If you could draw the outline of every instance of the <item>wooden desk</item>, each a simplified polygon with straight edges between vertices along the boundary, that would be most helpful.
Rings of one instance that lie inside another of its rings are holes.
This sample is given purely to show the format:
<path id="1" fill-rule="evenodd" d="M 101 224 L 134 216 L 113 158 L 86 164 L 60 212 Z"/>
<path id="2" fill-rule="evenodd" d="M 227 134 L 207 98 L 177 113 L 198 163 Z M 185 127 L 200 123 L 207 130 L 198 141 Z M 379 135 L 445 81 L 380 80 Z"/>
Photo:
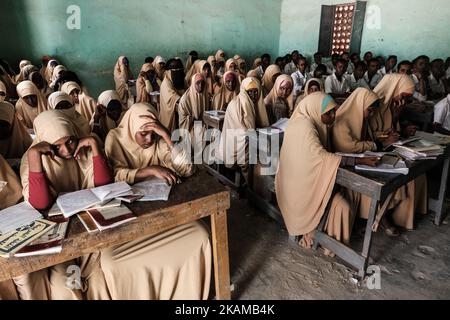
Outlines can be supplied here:
<path id="1" fill-rule="evenodd" d="M 375 173 L 356 171 L 352 168 L 339 168 L 336 179 L 336 184 L 365 195 L 372 199 L 367 222 L 362 252 L 358 253 L 324 233 L 324 228 L 328 214 L 328 212 L 324 215 L 316 233 L 314 246 L 316 248 L 320 245 L 332 251 L 338 256 L 358 269 L 358 275 L 362 278 L 365 276 L 372 242 L 372 231 L 379 205 L 383 205 L 385 201 L 389 201 L 389 195 L 396 191 L 400 187 L 422 175 L 437 166 L 443 163 L 443 170 L 438 199 L 429 199 L 429 209 L 436 213 L 435 220 L 435 224 L 440 225 L 444 208 L 444 204 L 450 158 L 450 149 L 446 148 L 445 153 L 436 160 L 430 160 L 418 161 L 411 165 L 408 175 Z"/>
<path id="2" fill-rule="evenodd" d="M 144 236 L 154 235 L 178 226 L 210 216 L 211 224 L 215 285 L 217 299 L 231 299 L 230 283 L 227 226 L 227 210 L 230 206 L 230 194 L 226 189 L 204 170 L 200 170 L 192 177 L 187 179 L 184 183 L 175 186 L 172 190 L 169 201 L 145 202 L 134 203 L 128 206 L 139 218 L 113 229 L 89 234 L 76 216 L 71 219 L 68 234 L 63 244 L 63 249 L 60 254 L 29 257 L 23 258 L 0 258 L 0 282 L 20 275 L 25 274 L 49 267 L 87 254 L 131 241 Z"/>
<path id="3" fill-rule="evenodd" d="M 223 125 L 224 121 L 224 118 L 222 118 L 218 119 L 217 117 L 213 117 L 207 113 L 203 113 L 203 117 L 202 118 L 203 122 L 206 126 L 207 130 L 209 128 L 214 128 L 220 130 L 222 130 Z"/>
<path id="4" fill-rule="evenodd" d="M 445 154 L 434 160 L 419 161 L 409 164 L 410 170 L 408 175 L 379 173 L 355 171 L 354 168 L 339 168 L 336 178 L 336 184 L 361 193 L 372 198 L 366 229 L 362 253 L 356 252 L 342 243 L 328 236 L 324 231 L 325 224 L 329 213 L 325 213 L 317 229 L 314 244 L 315 250 L 320 245 L 330 250 L 345 261 L 358 269 L 360 278 L 364 277 L 367 267 L 372 241 L 372 229 L 378 209 L 378 204 L 383 204 L 390 194 L 404 185 L 439 165 L 443 164 L 442 174 L 438 199 L 429 199 L 429 210 L 436 212 L 435 224 L 439 225 L 442 219 L 450 160 L 450 147 L 446 147 Z M 256 166 L 250 165 L 248 198 L 251 204 L 262 210 L 280 223 L 285 224 L 276 202 L 274 186 L 274 176 L 259 177 L 254 174 Z M 266 158 L 269 151 L 259 150 Z M 257 188 L 262 189 L 267 189 L 266 193 L 257 192 Z M 296 242 L 299 237 L 289 237 Z M 278 163 L 278 158 L 272 160 Z"/>

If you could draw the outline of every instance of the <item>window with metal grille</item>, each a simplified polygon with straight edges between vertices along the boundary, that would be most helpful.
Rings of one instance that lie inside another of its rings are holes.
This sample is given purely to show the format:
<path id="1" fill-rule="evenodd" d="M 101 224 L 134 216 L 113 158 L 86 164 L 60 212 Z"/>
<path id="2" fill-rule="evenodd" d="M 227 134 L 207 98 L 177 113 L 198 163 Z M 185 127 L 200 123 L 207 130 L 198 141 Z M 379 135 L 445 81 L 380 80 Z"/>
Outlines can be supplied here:
<path id="1" fill-rule="evenodd" d="M 335 53 L 340 54 L 344 52 L 360 53 L 360 52 L 366 5 L 366 1 L 355 1 L 357 2 L 328 6 L 330 5 L 322 5 L 321 23 L 319 39 L 319 46 L 318 51 L 322 53 L 325 57 Z"/>

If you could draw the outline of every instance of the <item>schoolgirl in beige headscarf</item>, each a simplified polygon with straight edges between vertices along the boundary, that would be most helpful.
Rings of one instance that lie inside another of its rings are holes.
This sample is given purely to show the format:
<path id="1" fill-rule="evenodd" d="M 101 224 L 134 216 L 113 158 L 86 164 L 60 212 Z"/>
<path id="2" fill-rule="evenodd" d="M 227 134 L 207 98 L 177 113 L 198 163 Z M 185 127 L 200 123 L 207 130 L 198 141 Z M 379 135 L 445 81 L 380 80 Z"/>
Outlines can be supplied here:
<path id="1" fill-rule="evenodd" d="M 59 63 L 57 60 L 53 59 L 51 59 L 48 63 L 45 72 L 44 78 L 47 82 L 49 86 L 50 85 L 52 81 L 53 72 L 57 65 L 58 67 Z"/>
<path id="2" fill-rule="evenodd" d="M 57 82 L 61 76 L 62 72 L 67 71 L 67 68 L 63 65 L 57 65 L 53 70 L 51 81 L 50 85 L 48 86 L 52 89 L 58 90 L 55 87 Z"/>
<path id="3" fill-rule="evenodd" d="M 225 73 L 221 79 L 221 83 L 220 87 L 217 87 L 215 94 L 212 101 L 212 110 L 220 110 L 225 111 L 229 103 L 239 94 L 239 90 L 240 86 L 236 73 L 230 71 Z"/>
<path id="4" fill-rule="evenodd" d="M 160 299 L 207 299 L 210 285 L 211 267 L 211 250 L 207 232 L 199 222 L 183 225 L 155 236 L 146 237 L 103 251 L 101 257 L 101 265 L 112 299 L 143 299 L 147 300 Z M 184 151 L 172 143 L 169 133 L 157 119 L 157 112 L 151 105 L 140 103 L 132 106 L 125 114 L 118 128 L 111 130 L 106 140 L 106 152 L 113 165 L 116 181 L 125 181 L 131 184 L 153 177 L 160 178 L 171 184 L 176 183 L 177 176 L 188 177 L 194 173 L 195 169 Z"/>
<path id="5" fill-rule="evenodd" d="M 369 124 L 374 136 L 382 142 L 389 139 L 398 139 L 400 130 L 399 119 L 404 103 L 404 98 L 411 96 L 414 92 L 414 83 L 408 75 L 400 74 L 391 74 L 383 77 L 379 84 L 375 87 L 374 91 L 380 98 L 380 106 L 374 113 L 370 120 Z M 414 213 L 427 214 L 427 183 L 426 176 L 424 175 L 407 184 L 407 186 L 398 190 L 396 194 L 397 199 L 402 199 L 401 203 L 397 206 L 392 214 L 393 224 L 412 230 L 414 227 Z M 385 229 L 389 235 L 398 235 L 398 231 L 391 225 L 387 225 Z M 387 135 L 389 138 L 381 138 L 380 135 Z M 399 197 L 398 193 L 404 193 Z"/>
<path id="6" fill-rule="evenodd" d="M 270 114 L 271 122 L 274 123 L 282 118 L 289 118 L 294 111 L 293 104 L 293 81 L 291 76 L 285 75 L 280 75 L 276 80 L 274 86 L 267 96 L 265 97 L 264 101 L 266 108 Z"/>
<path id="7" fill-rule="evenodd" d="M 237 165 L 240 169 L 245 179 L 248 180 L 248 170 L 249 150 L 248 146 L 247 135 L 250 131 L 255 129 L 269 126 L 269 120 L 262 96 L 262 90 L 258 80 L 255 78 L 246 78 L 241 85 L 239 95 L 230 102 L 227 108 L 220 140 L 217 152 L 217 159 L 222 162 L 228 167 L 231 168 Z"/>
<path id="8" fill-rule="evenodd" d="M 34 207 L 39 210 L 47 209 L 52 206 L 58 194 L 104 185 L 112 182 L 112 176 L 105 158 L 94 137 L 80 138 L 72 121 L 62 112 L 58 110 L 52 110 L 41 113 L 35 120 L 35 125 L 37 140 L 33 146 L 24 154 L 20 170 L 24 198 Z M 22 276 L 14 279 L 23 297 L 43 299 L 47 294 L 50 299 L 110 299 L 99 263 L 99 251 L 46 269 L 38 273 Z M 66 270 L 69 265 L 78 265 L 81 270 L 81 289 L 71 289 L 66 286 L 67 275 Z"/>
<path id="9" fill-rule="evenodd" d="M 96 108 L 96 103 L 94 99 L 86 94 L 77 83 L 73 81 L 70 81 L 63 84 L 60 90 L 70 96 L 77 112 L 89 123 L 94 115 Z"/>
<path id="10" fill-rule="evenodd" d="M 25 78 L 23 69 L 27 66 L 30 65 L 32 65 L 31 61 L 27 60 L 21 60 L 19 64 L 19 74 L 15 76 L 15 80 L 14 78 L 15 84 L 18 84 L 24 80 L 26 80 L 26 76 Z"/>
<path id="11" fill-rule="evenodd" d="M 48 99 L 48 105 L 49 109 L 54 110 L 58 110 L 66 115 L 73 123 L 78 137 L 84 137 L 89 136 L 91 132 L 91 128 L 88 121 L 79 113 L 76 110 L 73 101 L 72 97 L 66 93 L 62 91 L 58 91 L 51 94 Z"/>
<path id="12" fill-rule="evenodd" d="M 281 70 L 279 66 L 275 64 L 271 64 L 273 65 L 268 66 L 264 73 L 262 80 L 262 84 L 264 93 L 264 97 L 266 97 L 272 89 L 275 83 L 277 77 L 282 74 Z"/>
<path id="13" fill-rule="evenodd" d="M 0 154 L 7 159 L 14 159 L 21 158 L 28 148 L 30 147 L 32 140 L 27 130 L 21 122 L 17 119 L 15 110 L 12 104 L 5 102 L 0 102 Z"/>
<path id="14" fill-rule="evenodd" d="M 161 81 L 158 77 L 155 69 L 153 65 L 149 63 L 145 63 L 141 68 L 139 76 L 136 83 L 137 99 L 137 103 L 141 102 L 152 103 L 152 98 L 151 100 L 150 94 L 155 91 L 160 91 Z M 153 106 L 156 107 L 156 105 Z"/>
<path id="15" fill-rule="evenodd" d="M 5 85 L 1 80 L 0 82 L 0 102 L 2 102 L 6 100 L 7 96 L 7 90 Z"/>
<path id="16" fill-rule="evenodd" d="M 101 93 L 98 98 L 97 103 L 96 111 L 95 111 L 90 123 L 93 132 L 103 141 L 105 140 L 107 135 L 110 130 L 116 128 L 119 124 L 122 117 L 124 113 L 124 108 L 119 95 L 116 90 L 108 90 Z"/>
<path id="17" fill-rule="evenodd" d="M 294 104 L 294 109 L 296 109 L 301 101 L 307 96 L 312 93 L 315 92 L 319 91 L 324 92 L 324 90 L 323 81 L 317 78 L 310 78 L 305 84 L 304 88 L 304 92 L 303 94 L 298 96 Z"/>
<path id="18" fill-rule="evenodd" d="M 179 100 L 185 91 L 183 87 L 176 88 L 174 82 L 174 77 L 181 77 L 184 73 L 180 62 L 179 68 L 169 70 L 165 75 L 165 77 L 161 85 L 160 96 L 160 120 L 163 126 L 167 128 L 171 133 L 175 130 L 177 126 L 176 115 L 177 109 L 176 107 Z M 191 69 L 195 67 L 193 66 Z"/>
<path id="19" fill-rule="evenodd" d="M 114 78 L 116 90 L 119 95 L 121 101 L 124 106 L 128 106 L 128 100 L 130 96 L 128 85 L 128 80 L 133 79 L 132 73 L 131 72 L 128 58 L 124 56 L 120 56 L 117 61 L 114 68 Z"/>
<path id="20" fill-rule="evenodd" d="M 159 79 L 161 82 L 164 78 L 164 75 L 166 71 L 165 67 L 166 61 L 164 58 L 158 55 L 155 59 L 153 63 L 153 66 L 155 69 Z"/>
<path id="21" fill-rule="evenodd" d="M 303 236 L 300 244 L 310 249 L 313 243 L 314 232 L 320 222 L 329 201 L 332 201 L 326 227 L 326 233 L 338 240 L 348 244 L 355 215 L 355 208 L 358 203 L 358 199 L 354 199 L 355 194 L 344 191 L 333 194 L 336 176 L 342 157 L 330 152 L 330 145 L 328 127 L 334 120 L 334 111 L 337 105 L 331 97 L 321 92 L 316 92 L 305 98 L 289 121 L 281 150 L 278 170 L 275 181 L 277 200 L 287 228 L 290 235 Z"/>
<path id="22" fill-rule="evenodd" d="M 48 109 L 47 104 L 47 100 L 43 96 L 39 89 L 31 81 L 27 80 L 23 81 L 17 85 L 17 92 L 19 96 L 19 99 L 16 104 L 16 114 L 19 120 L 24 124 L 26 128 L 31 129 L 33 128 L 33 121 L 39 114 Z"/>

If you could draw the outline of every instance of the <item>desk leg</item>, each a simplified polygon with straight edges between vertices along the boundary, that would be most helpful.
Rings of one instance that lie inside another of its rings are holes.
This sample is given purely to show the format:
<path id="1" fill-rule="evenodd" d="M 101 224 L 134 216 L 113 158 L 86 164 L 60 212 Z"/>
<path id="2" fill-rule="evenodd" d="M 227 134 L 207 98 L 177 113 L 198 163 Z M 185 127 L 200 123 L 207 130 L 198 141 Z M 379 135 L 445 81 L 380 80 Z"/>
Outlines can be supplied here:
<path id="1" fill-rule="evenodd" d="M 228 242 L 227 223 L 227 211 L 220 211 L 211 215 L 212 242 L 213 248 L 214 270 L 215 281 L 216 299 L 219 300 L 230 300 L 231 298 L 230 280 L 229 261 Z"/>
<path id="2" fill-rule="evenodd" d="M 440 225 L 442 220 L 442 215 L 444 211 L 445 198 L 446 194 L 448 176 L 449 170 L 450 158 L 446 158 L 443 164 L 443 167 L 441 180 L 439 194 L 438 200 L 437 200 L 435 208 L 435 222 L 433 222 L 437 225 Z"/>
<path id="3" fill-rule="evenodd" d="M 372 229 L 375 218 L 377 211 L 378 205 L 378 201 L 374 199 L 372 199 L 367 222 L 364 241 L 362 255 L 364 262 L 363 266 L 360 268 L 358 276 L 362 279 L 363 279 L 365 275 L 370 254 L 370 252 L 372 241 Z"/>

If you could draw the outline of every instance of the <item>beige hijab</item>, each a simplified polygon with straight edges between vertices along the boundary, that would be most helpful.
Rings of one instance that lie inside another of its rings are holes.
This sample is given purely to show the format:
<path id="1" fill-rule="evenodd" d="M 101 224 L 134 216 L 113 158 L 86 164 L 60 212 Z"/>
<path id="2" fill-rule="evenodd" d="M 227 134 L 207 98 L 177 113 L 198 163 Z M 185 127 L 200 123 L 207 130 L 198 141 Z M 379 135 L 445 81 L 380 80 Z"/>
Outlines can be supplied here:
<path id="1" fill-rule="evenodd" d="M 233 99 L 239 95 L 239 81 L 236 73 L 230 71 L 225 73 L 221 80 L 221 85 L 218 89 L 213 98 L 212 105 L 212 109 L 217 110 L 221 110 L 225 111 L 228 105 Z M 236 87 L 234 91 L 229 91 L 225 85 L 225 82 L 228 77 L 234 77 L 236 82 Z"/>
<path id="2" fill-rule="evenodd" d="M 346 100 L 341 106 L 336 113 L 336 119 L 332 130 L 333 146 L 335 152 L 357 153 L 361 153 L 372 150 L 374 144 L 372 137 L 367 134 L 368 130 L 367 126 L 365 126 L 364 111 L 380 98 L 373 91 L 363 88 L 357 88 Z M 366 130 L 363 130 L 364 125 Z"/>
<path id="3" fill-rule="evenodd" d="M 191 85 L 191 81 L 194 75 L 198 73 L 202 73 L 203 71 L 204 66 L 209 62 L 205 60 L 197 60 L 186 76 L 185 80 L 189 87 Z M 206 83 L 207 93 L 211 94 L 212 96 L 213 92 L 213 82 L 211 77 L 209 77 L 205 79 Z"/>
<path id="4" fill-rule="evenodd" d="M 239 58 L 238 60 L 237 58 L 237 62 L 238 70 L 240 74 L 241 75 L 245 77 L 247 73 L 247 69 L 246 67 L 242 68 L 241 69 L 241 64 L 244 63 L 246 64 L 246 62 L 243 58 Z"/>
<path id="5" fill-rule="evenodd" d="M 128 101 L 129 96 L 128 85 L 128 80 L 133 78 L 131 72 L 129 65 L 128 67 L 124 65 L 123 60 L 126 56 L 120 56 L 117 61 L 114 68 L 114 79 L 117 93 L 119 94 L 120 100 L 122 104 L 126 106 Z"/>
<path id="6" fill-rule="evenodd" d="M 290 75 L 280 75 L 276 80 L 274 86 L 267 96 L 265 97 L 264 102 L 268 110 L 273 110 L 273 108 L 278 101 L 282 101 L 281 102 L 286 105 L 289 115 L 293 114 L 294 109 L 293 104 L 293 90 L 291 93 L 287 99 L 283 99 L 279 98 L 281 86 L 288 82 L 291 83 L 293 89 L 293 81 Z"/>
<path id="7" fill-rule="evenodd" d="M 1 80 L 0 82 L 0 93 L 4 93 L 5 95 L 6 96 L 1 96 L 0 94 L 0 102 L 2 102 L 6 99 L 7 95 L 7 90 L 5 85 Z"/>
<path id="8" fill-rule="evenodd" d="M 160 63 L 165 63 L 166 61 L 164 58 L 158 55 L 154 60 L 153 64 L 153 68 L 154 67 L 159 79 L 162 81 L 164 79 L 164 75 L 166 71 L 164 67 L 163 69 L 160 65 Z"/>
<path id="9" fill-rule="evenodd" d="M 155 165 L 163 166 L 172 169 L 171 153 L 166 143 L 161 139 L 155 135 L 157 140 L 147 149 L 142 148 L 135 140 L 136 133 L 140 131 L 142 127 L 149 123 L 154 122 L 150 119 L 146 118 L 141 118 L 142 115 L 152 115 L 157 118 L 157 112 L 151 105 L 144 103 L 133 104 L 124 115 L 121 122 L 117 128 L 110 131 L 105 142 L 105 151 L 113 167 L 116 181 L 126 181 L 127 183 L 134 184 L 137 171 L 148 166 Z"/>
<path id="10" fill-rule="evenodd" d="M 252 68 L 255 69 L 257 69 L 261 63 L 262 59 L 260 58 L 256 58 L 254 61 Z"/>
<path id="11" fill-rule="evenodd" d="M 70 95 L 73 90 L 78 90 L 79 92 L 78 97 L 79 103 L 75 104 L 75 109 L 86 121 L 90 122 L 95 112 L 96 107 L 96 103 L 94 99 L 86 94 L 76 82 L 71 81 L 63 84 L 60 90 L 64 92 L 69 95 Z"/>
<path id="12" fill-rule="evenodd" d="M 91 129 L 88 121 L 76 111 L 75 107 L 74 107 L 72 98 L 66 93 L 61 91 L 58 91 L 51 94 L 48 99 L 48 103 L 49 109 L 55 110 L 56 106 L 61 102 L 66 101 L 73 105 L 71 108 L 58 110 L 59 112 L 63 113 L 72 121 L 74 129 L 77 137 L 85 137 L 90 135 Z"/>
<path id="13" fill-rule="evenodd" d="M 67 71 L 67 68 L 63 65 L 60 64 L 53 69 L 53 73 L 52 74 L 50 87 L 53 88 L 54 88 L 55 85 L 60 76 L 60 72 L 65 71 Z"/>
<path id="14" fill-rule="evenodd" d="M 282 73 L 278 65 L 274 64 L 272 64 L 266 69 L 264 75 L 262 79 L 262 83 L 264 91 L 264 96 L 266 96 L 272 89 L 274 85 L 273 77 L 277 74 L 281 74 Z"/>
<path id="15" fill-rule="evenodd" d="M 217 61 L 215 57 L 211 55 L 211 56 L 208 57 L 207 62 L 210 64 L 211 68 L 212 77 L 214 80 L 217 74 Z"/>
<path id="16" fill-rule="evenodd" d="M 7 102 L 0 102 L 0 120 L 6 121 L 10 126 L 10 132 L 11 134 L 9 138 L 0 141 L 0 154 L 7 159 L 14 158 L 21 158 L 30 146 L 32 142 L 31 136 L 28 134 L 27 130 L 21 122 L 17 119 L 13 105 Z"/>
<path id="17" fill-rule="evenodd" d="M 137 97 L 137 102 L 145 102 L 149 103 L 150 102 L 150 98 L 146 90 L 145 80 L 143 76 L 139 75 L 136 85 Z M 150 63 L 145 63 L 141 68 L 140 73 L 143 72 L 147 72 L 151 70 L 155 70 L 155 67 Z"/>
<path id="18" fill-rule="evenodd" d="M 191 85 L 186 91 L 183 95 L 180 100 L 178 109 L 179 119 L 179 128 L 187 130 L 190 132 L 193 131 L 194 121 L 202 121 L 203 112 L 209 110 L 209 103 L 206 88 L 200 93 L 197 92 L 195 88 L 195 84 L 201 81 L 205 81 L 204 76 L 199 73 L 192 76 Z"/>
<path id="19" fill-rule="evenodd" d="M 107 135 L 109 131 L 117 127 L 120 122 L 122 117 L 124 113 L 122 111 L 122 115 L 120 119 L 116 122 L 106 115 L 105 116 L 100 118 L 100 129 L 103 140 Z M 121 102 L 119 94 L 114 90 L 108 90 L 101 93 L 98 98 L 98 104 L 102 104 L 106 109 L 108 105 L 112 100 L 116 100 L 120 102 Z M 91 121 L 91 123 L 92 123 L 94 119 L 94 115 Z M 124 110 L 123 105 L 122 103 L 122 110 Z"/>
<path id="20" fill-rule="evenodd" d="M 225 58 L 221 56 L 225 54 L 226 53 L 222 50 L 220 49 L 216 52 L 215 57 L 217 62 L 219 59 L 220 58 L 224 59 Z"/>
<path id="21" fill-rule="evenodd" d="M 54 62 L 58 63 L 59 66 L 59 62 L 57 60 L 53 59 L 49 61 L 46 68 L 44 76 L 45 79 L 49 85 L 52 81 L 53 72 L 56 67 L 57 66 L 52 66 L 51 63 Z"/>
<path id="22" fill-rule="evenodd" d="M 28 128 L 33 128 L 33 121 L 39 114 L 48 109 L 46 100 L 38 88 L 34 84 L 34 83 L 28 80 L 26 80 L 17 85 L 17 92 L 20 98 L 16 104 L 16 114 L 19 120 Z M 22 98 L 30 95 L 36 95 L 38 100 L 38 107 L 34 108 L 27 104 Z"/>
<path id="23" fill-rule="evenodd" d="M 235 59 L 231 58 L 227 60 L 225 64 L 225 72 L 231 71 L 234 72 L 238 71 L 238 67 L 237 62 Z M 234 63 L 234 68 L 232 68 L 232 66 Z"/>
<path id="24" fill-rule="evenodd" d="M 27 60 L 21 60 L 19 64 L 19 73 L 15 78 L 15 83 L 18 84 L 24 80 L 27 78 L 24 75 L 24 68 L 29 65 L 32 65 L 31 61 Z"/>
<path id="25" fill-rule="evenodd" d="M 243 155 L 247 155 L 247 149 L 246 134 L 248 130 L 269 126 L 269 119 L 261 95 L 261 87 L 257 78 L 246 78 L 241 85 L 239 95 L 230 102 L 226 111 L 220 142 L 218 158 L 223 161 L 229 166 L 235 164 Z M 256 106 L 246 91 L 251 89 L 258 89 L 260 98 Z"/>
<path id="26" fill-rule="evenodd" d="M 94 187 L 94 178 L 92 152 L 85 150 L 80 153 L 79 159 L 72 159 L 68 160 L 57 157 L 53 161 L 50 157 L 43 155 L 42 158 L 43 170 L 48 181 L 51 194 L 55 197 L 60 193 L 65 192 L 71 192 L 83 189 Z M 36 135 L 39 141 L 44 141 L 50 144 L 53 144 L 60 139 L 66 137 L 78 137 L 72 121 L 67 115 L 58 110 L 54 110 L 44 112 L 37 117 L 35 121 L 35 125 Z M 26 201 L 29 197 L 29 167 L 27 153 L 25 153 L 23 157 L 20 171 L 23 188 L 23 195 Z"/>
<path id="27" fill-rule="evenodd" d="M 15 173 L 7 162 L 0 153 L 0 210 L 7 208 L 16 204 L 21 200 L 22 196 L 22 187 L 19 179 Z"/>
<path id="28" fill-rule="evenodd" d="M 185 90 L 178 90 L 173 86 L 171 71 L 170 71 L 165 74 L 165 77 L 161 85 L 160 96 L 160 120 L 163 125 L 171 132 L 175 130 L 177 125 L 176 122 L 176 105 L 178 101 L 183 94 Z"/>
<path id="29" fill-rule="evenodd" d="M 277 200 L 287 228 L 290 235 L 305 235 L 316 229 L 324 213 L 332 193 L 341 157 L 327 151 L 327 140 L 326 127 L 321 121 L 321 115 L 336 107 L 336 104 L 330 96 L 320 92 L 316 92 L 305 98 L 301 103 L 300 114 L 290 119 L 284 137 L 283 145 L 281 151 L 278 171 L 276 175 L 275 182 Z"/>
<path id="30" fill-rule="evenodd" d="M 320 92 L 324 92 L 323 80 L 316 78 L 310 78 L 305 84 L 304 89 L 304 93 L 298 97 L 297 98 L 295 102 L 295 108 L 297 108 L 299 104 L 305 97 L 309 95 L 309 91 L 310 87 L 311 86 L 315 83 L 319 84 L 319 90 Z"/>
<path id="31" fill-rule="evenodd" d="M 383 78 L 373 91 L 380 97 L 380 106 L 373 115 L 370 120 L 370 127 L 375 136 L 378 136 L 384 132 L 392 128 L 393 124 L 393 119 L 391 105 L 393 98 L 403 93 L 414 94 L 415 86 L 413 80 L 408 75 L 400 74 L 387 74 Z"/>

